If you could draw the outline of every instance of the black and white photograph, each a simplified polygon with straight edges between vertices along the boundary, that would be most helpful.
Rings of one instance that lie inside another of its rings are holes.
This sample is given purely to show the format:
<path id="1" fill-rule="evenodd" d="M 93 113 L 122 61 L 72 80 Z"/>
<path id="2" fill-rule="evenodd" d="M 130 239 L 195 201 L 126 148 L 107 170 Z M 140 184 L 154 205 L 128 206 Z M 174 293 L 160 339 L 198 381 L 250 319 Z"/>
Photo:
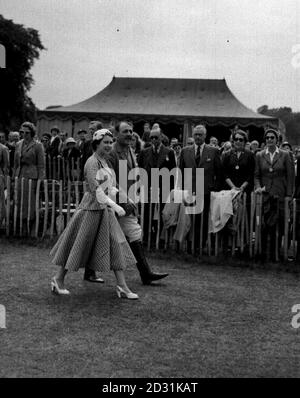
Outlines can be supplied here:
<path id="1" fill-rule="evenodd" d="M 96 392 L 135 395 L 146 392 L 200 393 L 202 379 L 300 378 L 300 1 L 291 0 L 0 0 L 0 379 L 92 379 L 97 385 Z"/>

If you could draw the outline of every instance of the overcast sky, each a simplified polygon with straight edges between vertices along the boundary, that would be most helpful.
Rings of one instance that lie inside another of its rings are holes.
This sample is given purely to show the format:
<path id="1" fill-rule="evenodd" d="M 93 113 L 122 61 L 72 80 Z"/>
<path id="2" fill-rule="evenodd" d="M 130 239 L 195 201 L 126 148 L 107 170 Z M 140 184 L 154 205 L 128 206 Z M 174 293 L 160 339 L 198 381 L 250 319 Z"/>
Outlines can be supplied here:
<path id="1" fill-rule="evenodd" d="M 42 109 L 50 105 L 69 105 L 83 100 L 93 95 L 108 85 L 114 75 L 120 77 L 222 78 L 226 79 L 229 87 L 239 100 L 254 110 L 265 103 L 270 107 L 289 106 L 300 112 L 300 5 L 298 0 L 111 0 L 0 0 L 0 12 L 5 18 L 39 30 L 42 42 L 48 50 L 42 52 L 32 71 L 35 82 L 30 94 L 36 105 Z"/>

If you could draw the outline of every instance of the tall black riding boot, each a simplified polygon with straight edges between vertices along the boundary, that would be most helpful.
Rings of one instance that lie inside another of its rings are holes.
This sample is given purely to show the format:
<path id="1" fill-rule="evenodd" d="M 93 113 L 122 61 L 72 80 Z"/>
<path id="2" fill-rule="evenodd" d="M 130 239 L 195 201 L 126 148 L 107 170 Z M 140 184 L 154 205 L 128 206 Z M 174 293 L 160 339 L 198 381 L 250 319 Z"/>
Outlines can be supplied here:
<path id="1" fill-rule="evenodd" d="M 95 271 L 91 269 L 86 266 L 85 269 L 84 276 L 84 280 L 91 282 L 98 283 L 104 283 L 104 280 L 101 278 L 97 277 L 96 273 Z"/>
<path id="2" fill-rule="evenodd" d="M 152 272 L 145 256 L 144 250 L 141 241 L 135 241 L 129 243 L 132 251 L 137 261 L 137 267 L 139 271 L 143 285 L 147 285 L 151 284 L 151 282 L 159 280 L 168 276 L 168 273 L 156 273 Z"/>

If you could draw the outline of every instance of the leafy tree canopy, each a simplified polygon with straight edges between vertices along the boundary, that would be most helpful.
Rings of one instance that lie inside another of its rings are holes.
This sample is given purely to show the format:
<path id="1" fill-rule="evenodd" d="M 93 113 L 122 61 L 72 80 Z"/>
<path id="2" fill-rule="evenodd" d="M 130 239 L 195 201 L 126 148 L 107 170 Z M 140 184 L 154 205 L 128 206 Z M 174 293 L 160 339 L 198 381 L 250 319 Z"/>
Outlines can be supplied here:
<path id="1" fill-rule="evenodd" d="M 28 94 L 28 93 L 34 82 L 30 70 L 34 64 L 35 60 L 39 58 L 40 51 L 45 49 L 41 42 L 38 31 L 31 28 L 27 28 L 22 25 L 6 19 L 0 14 L 0 43 L 5 47 L 6 53 L 6 68 L 0 69 L 0 88 L 1 92 L 0 99 L 0 129 L 8 131 L 18 129 L 20 124 L 25 120 L 36 121 L 36 108 Z"/>
<path id="2" fill-rule="evenodd" d="M 268 105 L 263 105 L 257 109 L 257 112 L 265 115 L 279 118 L 285 124 L 286 130 L 286 137 L 289 142 L 293 145 L 300 145 L 300 113 L 296 113 L 291 110 L 293 109 L 289 107 L 271 108 L 269 110 Z"/>

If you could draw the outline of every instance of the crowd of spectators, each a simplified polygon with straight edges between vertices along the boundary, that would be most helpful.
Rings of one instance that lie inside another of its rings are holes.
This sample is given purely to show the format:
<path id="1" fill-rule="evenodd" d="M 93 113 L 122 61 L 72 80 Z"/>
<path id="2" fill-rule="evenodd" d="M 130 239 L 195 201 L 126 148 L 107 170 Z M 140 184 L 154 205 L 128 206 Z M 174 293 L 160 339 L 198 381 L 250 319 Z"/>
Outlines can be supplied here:
<path id="1" fill-rule="evenodd" d="M 277 131 L 271 129 L 274 135 L 274 143 L 270 147 L 269 136 L 265 135 L 260 143 L 256 140 L 249 141 L 247 133 L 237 128 L 233 130 L 229 140 L 220 143 L 217 137 L 213 136 L 207 137 L 205 127 L 201 125 L 194 128 L 192 136 L 188 137 L 184 147 L 177 137 L 167 137 L 158 123 L 145 123 L 142 132 L 135 132 L 133 123 L 127 122 L 132 131 L 131 147 L 136 159 L 137 165 L 144 168 L 150 174 L 152 168 L 161 168 L 166 167 L 170 170 L 174 168 L 194 167 L 193 158 L 198 162 L 197 167 L 203 167 L 205 171 L 205 203 L 204 237 L 207 232 L 208 226 L 207 216 L 210 203 L 209 194 L 211 190 L 234 189 L 242 191 L 249 194 L 254 190 L 258 191 L 266 185 L 266 181 L 272 177 L 272 189 L 280 184 L 288 187 L 288 192 L 276 191 L 272 198 L 296 195 L 300 190 L 300 174 L 296 172 L 300 166 L 298 148 L 293 148 L 287 141 L 281 142 Z M 31 197 L 33 201 L 37 179 L 51 178 L 52 163 L 60 160 L 66 169 L 65 178 L 72 180 L 83 180 L 84 164 L 93 152 L 91 138 L 94 132 L 102 128 L 102 123 L 98 121 L 91 121 L 87 130 L 81 129 L 75 133 L 75 138 L 55 126 L 51 128 L 49 133 L 43 133 L 38 139 L 35 126 L 28 122 L 23 123 L 18 132 L 11 131 L 8 135 L 0 131 L 0 225 L 5 215 L 4 204 L 5 176 L 18 177 L 24 177 L 25 181 L 23 189 L 25 193 L 31 190 Z M 287 172 L 280 170 L 276 175 L 272 162 L 279 150 L 286 154 L 284 165 L 278 162 L 282 167 L 287 167 L 287 158 L 292 168 Z M 30 205 L 24 199 L 23 203 L 24 209 L 20 211 L 25 223 Z M 263 148 L 270 154 L 271 165 L 264 164 L 262 153 Z M 34 203 L 32 203 L 32 216 L 34 213 Z M 63 176 L 62 171 L 57 180 Z M 33 180 L 29 186 L 28 179 Z M 171 189 L 176 184 L 174 180 Z M 288 174 L 288 181 L 284 180 Z"/>
<path id="2" fill-rule="evenodd" d="M 43 145 L 44 155 L 49 159 L 63 159 L 70 169 L 72 164 L 76 165 L 79 160 L 80 175 L 79 179 L 83 178 L 82 170 L 88 157 L 92 155 L 91 138 L 93 132 L 102 127 L 102 123 L 97 121 L 92 121 L 87 130 L 83 129 L 78 130 L 75 134 L 75 138 L 65 131 L 61 130 L 56 126 L 52 126 L 49 133 L 42 133 L 39 139 L 36 135 L 33 139 Z M 183 144 L 175 137 L 168 137 L 163 131 L 158 122 L 152 125 L 148 122 L 143 125 L 143 131 L 138 133 L 134 131 L 134 125 L 130 123 L 133 129 L 132 143 L 132 147 L 138 159 L 138 157 L 142 149 L 152 146 L 150 137 L 151 131 L 160 130 L 161 142 L 164 146 L 174 150 L 176 157 L 176 164 L 179 164 L 180 155 Z M 20 131 L 11 131 L 7 136 L 4 132 L 0 132 L 0 143 L 2 150 L 7 150 L 8 156 L 8 164 L 7 168 L 9 176 L 13 175 L 15 152 L 18 142 L 24 139 L 24 134 L 21 128 Z M 232 150 L 233 145 L 232 134 L 229 140 L 219 143 L 219 141 L 215 136 L 211 136 L 207 144 L 218 149 L 222 160 L 226 153 Z M 292 147 L 287 140 L 279 144 L 280 148 L 289 152 L 292 160 L 294 161 L 296 167 L 297 157 L 300 150 L 297 146 Z M 260 143 L 256 140 L 249 142 L 248 137 L 244 148 L 255 154 L 264 149 L 265 145 L 262 139 Z M 194 145 L 194 138 L 191 136 L 186 139 L 185 146 Z M 46 177 L 49 174 L 46 165 Z"/>

